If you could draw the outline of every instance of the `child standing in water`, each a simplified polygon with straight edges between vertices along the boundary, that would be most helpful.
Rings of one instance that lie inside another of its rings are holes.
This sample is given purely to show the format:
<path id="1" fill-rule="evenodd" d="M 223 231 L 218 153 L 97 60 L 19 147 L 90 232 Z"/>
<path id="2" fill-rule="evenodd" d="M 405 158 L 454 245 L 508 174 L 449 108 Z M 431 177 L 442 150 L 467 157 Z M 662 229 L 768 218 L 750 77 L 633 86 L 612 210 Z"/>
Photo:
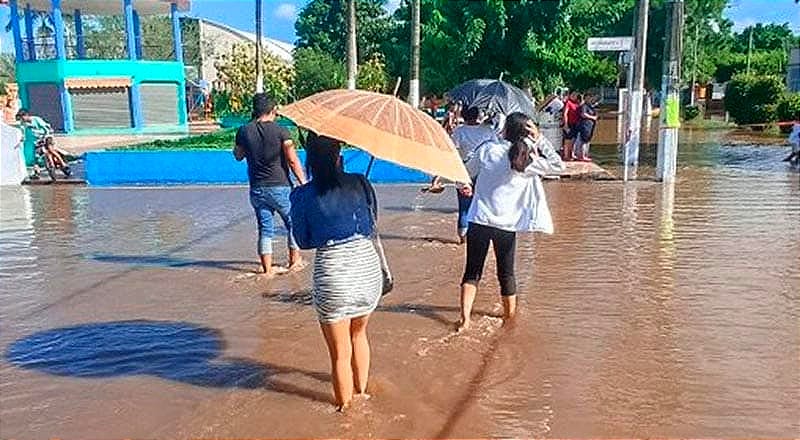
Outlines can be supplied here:
<path id="1" fill-rule="evenodd" d="M 478 175 L 473 192 L 473 201 L 468 213 L 469 226 L 466 239 L 467 245 L 466 265 L 461 286 L 461 318 L 457 331 L 469 329 L 472 308 L 477 292 L 489 246 L 493 246 L 497 267 L 497 274 L 502 296 L 505 323 L 516 315 L 516 286 L 514 268 L 516 236 L 517 232 L 553 232 L 553 225 L 540 176 L 562 172 L 565 166 L 555 149 L 540 133 L 535 123 L 523 113 L 512 113 L 506 120 L 503 141 L 491 142 L 479 149 L 466 164 L 470 175 Z"/>

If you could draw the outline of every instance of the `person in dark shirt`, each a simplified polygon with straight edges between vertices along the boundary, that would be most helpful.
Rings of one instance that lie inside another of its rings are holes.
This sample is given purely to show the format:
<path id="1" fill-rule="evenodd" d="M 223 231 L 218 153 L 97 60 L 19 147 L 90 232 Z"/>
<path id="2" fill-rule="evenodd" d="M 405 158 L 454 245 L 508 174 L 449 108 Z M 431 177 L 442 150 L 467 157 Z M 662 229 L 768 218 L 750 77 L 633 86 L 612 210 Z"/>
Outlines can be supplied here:
<path id="1" fill-rule="evenodd" d="M 597 113 L 596 108 L 599 100 L 597 95 L 591 94 L 587 94 L 584 102 L 580 108 L 580 121 L 578 125 L 574 151 L 577 160 L 588 162 L 592 161 L 589 155 L 590 144 L 594 134 L 597 118 Z"/>
<path id="2" fill-rule="evenodd" d="M 246 158 L 250 189 L 250 201 L 255 211 L 259 229 L 258 250 L 263 272 L 268 277 L 274 275 L 272 264 L 272 239 L 274 235 L 274 215 L 277 211 L 288 231 L 289 265 L 290 270 L 302 267 L 302 261 L 298 246 L 293 236 L 290 215 L 290 203 L 289 198 L 292 187 L 290 172 L 294 174 L 300 185 L 305 184 L 305 176 L 288 131 L 276 123 L 277 111 L 276 103 L 264 93 L 259 93 L 253 97 L 253 121 L 239 129 L 236 136 L 233 154 L 238 162 Z"/>

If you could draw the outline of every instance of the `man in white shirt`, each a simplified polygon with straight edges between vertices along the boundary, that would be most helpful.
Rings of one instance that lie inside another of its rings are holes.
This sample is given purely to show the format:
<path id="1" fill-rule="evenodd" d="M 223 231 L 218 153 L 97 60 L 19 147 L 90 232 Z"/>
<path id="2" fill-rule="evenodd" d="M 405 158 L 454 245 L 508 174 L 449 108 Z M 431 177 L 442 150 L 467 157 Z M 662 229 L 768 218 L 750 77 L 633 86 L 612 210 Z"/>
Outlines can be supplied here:
<path id="1" fill-rule="evenodd" d="M 453 141 L 462 159 L 465 163 L 469 161 L 483 145 L 489 144 L 498 140 L 497 136 L 492 126 L 482 121 L 480 110 L 474 106 L 466 110 L 463 114 L 465 124 L 456 128 L 452 135 Z M 466 216 L 472 201 L 471 191 L 462 187 L 457 187 L 458 205 L 459 210 L 458 221 L 458 234 L 460 243 L 464 243 L 468 227 L 468 222 Z M 475 175 L 469 175 L 474 180 L 477 176 Z"/>

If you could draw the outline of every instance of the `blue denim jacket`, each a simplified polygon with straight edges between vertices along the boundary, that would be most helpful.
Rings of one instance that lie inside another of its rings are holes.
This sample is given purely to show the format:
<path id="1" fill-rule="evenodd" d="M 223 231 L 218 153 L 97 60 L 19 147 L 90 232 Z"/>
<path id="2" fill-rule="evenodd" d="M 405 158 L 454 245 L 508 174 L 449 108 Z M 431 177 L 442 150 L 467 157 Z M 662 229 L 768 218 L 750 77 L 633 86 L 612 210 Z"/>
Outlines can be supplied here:
<path id="1" fill-rule="evenodd" d="M 343 243 L 372 236 L 375 223 L 373 212 L 377 212 L 377 205 L 374 190 L 367 180 L 359 174 L 344 174 L 341 186 L 332 189 L 321 195 L 312 181 L 293 190 L 290 197 L 291 203 L 290 213 L 294 237 L 301 249 L 314 249 Z"/>

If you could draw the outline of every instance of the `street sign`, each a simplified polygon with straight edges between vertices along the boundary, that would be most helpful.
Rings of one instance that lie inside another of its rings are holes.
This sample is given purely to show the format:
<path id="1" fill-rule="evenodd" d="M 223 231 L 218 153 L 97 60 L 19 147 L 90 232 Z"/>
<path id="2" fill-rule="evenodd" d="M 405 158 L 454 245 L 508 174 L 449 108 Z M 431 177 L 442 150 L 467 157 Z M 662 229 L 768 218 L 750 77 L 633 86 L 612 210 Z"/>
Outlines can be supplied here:
<path id="1" fill-rule="evenodd" d="M 591 51 L 605 52 L 630 51 L 633 47 L 633 37 L 599 37 L 597 38 L 589 38 L 587 41 L 587 48 Z"/>

